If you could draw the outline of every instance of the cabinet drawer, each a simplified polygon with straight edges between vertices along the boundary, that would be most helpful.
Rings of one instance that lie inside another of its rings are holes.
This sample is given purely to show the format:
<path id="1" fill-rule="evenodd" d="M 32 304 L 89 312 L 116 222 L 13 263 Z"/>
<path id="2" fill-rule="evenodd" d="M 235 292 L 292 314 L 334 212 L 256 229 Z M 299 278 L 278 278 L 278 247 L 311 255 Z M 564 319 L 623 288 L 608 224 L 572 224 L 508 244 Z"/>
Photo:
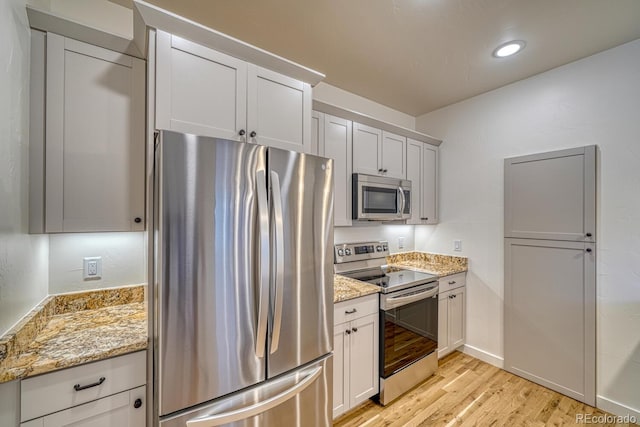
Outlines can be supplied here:
<path id="1" fill-rule="evenodd" d="M 146 350 L 135 353 L 100 361 L 26 379 L 21 382 L 21 421 L 25 421 L 91 401 L 146 384 Z M 88 388 L 77 390 L 75 386 L 82 387 L 100 382 L 104 378 L 101 384 Z"/>
<path id="2" fill-rule="evenodd" d="M 338 303 L 334 305 L 334 325 L 338 325 L 338 324 L 372 314 L 377 313 L 379 308 L 378 295 L 377 293 Z"/>
<path id="3" fill-rule="evenodd" d="M 443 277 L 439 279 L 439 293 L 441 294 L 450 290 L 458 288 L 466 285 L 466 273 L 465 272 Z"/>

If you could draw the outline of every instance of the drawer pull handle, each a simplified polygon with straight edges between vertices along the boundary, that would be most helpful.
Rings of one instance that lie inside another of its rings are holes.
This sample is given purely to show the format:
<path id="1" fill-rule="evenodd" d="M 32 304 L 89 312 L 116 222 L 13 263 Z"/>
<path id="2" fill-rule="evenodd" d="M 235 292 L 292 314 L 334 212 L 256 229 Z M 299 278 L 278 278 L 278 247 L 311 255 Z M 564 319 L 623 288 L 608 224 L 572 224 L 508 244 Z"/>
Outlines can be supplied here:
<path id="1" fill-rule="evenodd" d="M 358 309 L 354 308 L 351 310 L 347 310 L 346 309 L 345 314 L 353 314 L 357 312 L 357 310 Z"/>
<path id="2" fill-rule="evenodd" d="M 451 285 L 455 284 L 457 282 L 455 281 L 449 281 L 448 284 Z"/>
<path id="3" fill-rule="evenodd" d="M 98 386 L 102 384 L 103 384 L 106 379 L 105 377 L 101 377 L 97 382 L 83 386 L 79 385 L 81 384 L 76 384 L 74 385 L 74 389 L 75 391 L 79 391 Z"/>

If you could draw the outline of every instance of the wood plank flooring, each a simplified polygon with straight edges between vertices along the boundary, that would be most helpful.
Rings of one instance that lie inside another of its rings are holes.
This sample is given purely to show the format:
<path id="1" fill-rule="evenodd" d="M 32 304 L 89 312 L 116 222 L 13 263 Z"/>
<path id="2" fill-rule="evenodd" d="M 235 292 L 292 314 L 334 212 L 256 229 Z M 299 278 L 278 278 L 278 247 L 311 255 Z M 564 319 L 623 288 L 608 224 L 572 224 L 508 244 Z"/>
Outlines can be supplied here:
<path id="1" fill-rule="evenodd" d="M 576 425 L 576 414 L 609 415 L 602 411 L 555 392 L 457 351 L 439 361 L 439 368 L 435 375 L 384 408 L 370 401 L 333 421 L 335 427 L 365 427 L 386 426 L 390 427 L 445 426 L 551 426 Z M 600 424 L 589 425 L 626 426 L 630 424 Z"/>

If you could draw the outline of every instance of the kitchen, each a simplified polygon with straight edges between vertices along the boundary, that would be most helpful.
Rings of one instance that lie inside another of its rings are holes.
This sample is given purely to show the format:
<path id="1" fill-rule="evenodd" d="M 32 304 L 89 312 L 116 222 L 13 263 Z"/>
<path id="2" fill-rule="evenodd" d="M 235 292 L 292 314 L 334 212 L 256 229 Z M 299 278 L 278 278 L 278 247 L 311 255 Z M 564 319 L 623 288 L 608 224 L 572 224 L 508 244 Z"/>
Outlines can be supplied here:
<path id="1" fill-rule="evenodd" d="M 473 98 L 421 115 L 408 115 L 321 82 L 313 90 L 313 100 L 372 117 L 398 127 L 418 130 L 443 141 L 439 148 L 438 225 L 399 225 L 393 224 L 335 227 L 335 243 L 387 241 L 390 253 L 417 251 L 468 257 L 465 353 L 499 367 L 504 362 L 503 317 L 503 161 L 508 157 L 596 144 L 600 148 L 597 214 L 600 236 L 598 254 L 597 407 L 615 414 L 637 414 L 639 374 L 638 343 L 638 286 L 635 280 L 638 236 L 632 231 L 638 218 L 636 150 L 638 99 L 638 41 L 622 45 Z M 48 295 L 75 291 L 146 283 L 147 257 L 144 232 L 93 234 L 27 234 L 28 158 L 26 139 L 30 115 L 24 93 L 29 93 L 29 25 L 23 3 L 13 2 L 1 13 L 8 33 L 1 38 L 13 44 L 2 46 L 9 63 L 2 78 L 3 92 L 11 94 L 2 112 L 3 133 L 8 139 L 2 170 L 5 193 L 3 197 L 2 274 L 0 306 L 3 331 L 8 329 Z M 102 255 L 104 279 L 91 281 L 82 280 L 82 258 Z M 1 383 L 2 416 L 12 416 L 19 393 L 15 382 Z M 60 15 L 72 13 L 59 1 Z M 454 241 L 461 241 L 461 251 L 454 251 Z M 120 35 L 126 30 L 114 29 Z"/>

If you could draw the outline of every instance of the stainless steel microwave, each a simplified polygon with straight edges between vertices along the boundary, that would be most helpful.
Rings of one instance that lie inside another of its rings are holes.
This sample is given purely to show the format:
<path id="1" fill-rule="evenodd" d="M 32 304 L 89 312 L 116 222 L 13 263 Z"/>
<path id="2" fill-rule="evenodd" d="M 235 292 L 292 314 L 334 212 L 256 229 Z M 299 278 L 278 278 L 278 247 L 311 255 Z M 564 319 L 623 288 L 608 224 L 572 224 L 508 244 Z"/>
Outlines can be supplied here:
<path id="1" fill-rule="evenodd" d="M 410 218 L 411 214 L 411 181 L 379 176 L 360 174 L 353 173 L 352 178 L 352 219 L 356 220 L 383 221 L 401 220 Z"/>

